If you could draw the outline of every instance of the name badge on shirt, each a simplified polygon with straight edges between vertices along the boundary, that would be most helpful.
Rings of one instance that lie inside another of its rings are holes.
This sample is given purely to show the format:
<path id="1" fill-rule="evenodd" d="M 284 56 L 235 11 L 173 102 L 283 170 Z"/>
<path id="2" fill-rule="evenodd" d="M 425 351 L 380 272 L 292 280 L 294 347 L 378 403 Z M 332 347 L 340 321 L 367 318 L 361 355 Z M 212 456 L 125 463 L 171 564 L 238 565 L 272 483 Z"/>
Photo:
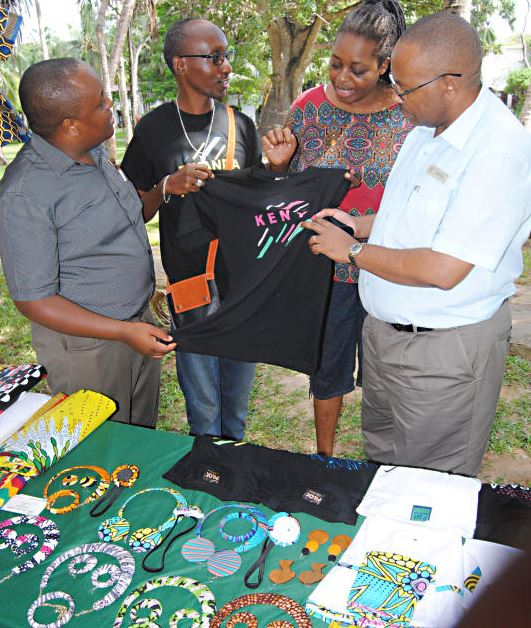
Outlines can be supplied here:
<path id="1" fill-rule="evenodd" d="M 449 175 L 441 169 L 435 165 L 432 164 L 427 167 L 427 174 L 433 177 L 442 183 L 444 183 L 449 179 Z"/>

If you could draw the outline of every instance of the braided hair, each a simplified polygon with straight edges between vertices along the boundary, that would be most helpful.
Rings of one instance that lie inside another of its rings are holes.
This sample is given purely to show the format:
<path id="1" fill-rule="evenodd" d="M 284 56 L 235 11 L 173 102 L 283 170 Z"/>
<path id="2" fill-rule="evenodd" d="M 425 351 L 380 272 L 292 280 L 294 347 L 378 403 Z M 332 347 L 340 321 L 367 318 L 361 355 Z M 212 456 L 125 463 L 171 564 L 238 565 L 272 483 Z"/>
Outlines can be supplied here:
<path id="1" fill-rule="evenodd" d="M 398 0 L 365 0 L 350 11 L 340 26 L 337 36 L 344 34 L 357 35 L 376 42 L 376 53 L 379 66 L 390 56 L 394 46 L 406 28 L 404 13 Z M 381 78 L 389 84 L 389 68 Z"/>

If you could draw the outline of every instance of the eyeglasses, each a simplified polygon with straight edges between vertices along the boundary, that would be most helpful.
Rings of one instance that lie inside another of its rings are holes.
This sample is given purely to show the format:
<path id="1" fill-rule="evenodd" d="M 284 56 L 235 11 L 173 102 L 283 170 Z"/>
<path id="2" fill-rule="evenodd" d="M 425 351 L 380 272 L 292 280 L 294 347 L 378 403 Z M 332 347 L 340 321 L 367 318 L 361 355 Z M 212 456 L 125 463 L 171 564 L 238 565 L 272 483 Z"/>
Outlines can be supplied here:
<path id="1" fill-rule="evenodd" d="M 446 76 L 461 77 L 464 75 L 461 73 L 454 73 L 446 72 L 448 73 L 443 73 L 435 77 L 430 80 L 419 85 L 415 87 L 401 91 L 400 92 L 399 87 L 392 74 L 390 72 L 389 77 L 391 84 L 391 86 L 399 98 L 403 99 L 407 96 L 415 91 L 436 81 Z"/>
<path id="2" fill-rule="evenodd" d="M 215 66 L 221 66 L 226 58 L 229 63 L 233 61 L 235 54 L 235 49 L 229 49 L 224 52 L 219 52 L 217 51 L 211 54 L 181 54 L 176 56 L 184 58 L 199 58 L 210 59 Z"/>

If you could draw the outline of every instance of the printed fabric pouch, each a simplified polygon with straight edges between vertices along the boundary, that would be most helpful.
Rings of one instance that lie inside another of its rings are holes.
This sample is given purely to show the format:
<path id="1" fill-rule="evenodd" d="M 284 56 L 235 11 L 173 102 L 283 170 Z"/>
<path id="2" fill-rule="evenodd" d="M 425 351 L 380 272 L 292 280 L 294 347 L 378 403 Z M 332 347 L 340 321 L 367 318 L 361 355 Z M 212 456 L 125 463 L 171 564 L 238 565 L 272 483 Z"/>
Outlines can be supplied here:
<path id="1" fill-rule="evenodd" d="M 173 323 L 176 327 L 195 322 L 210 315 L 219 309 L 220 303 L 219 293 L 216 284 L 214 270 L 218 244 L 218 239 L 211 241 L 209 246 L 205 273 L 188 278 L 171 284 L 167 280 L 167 290 L 169 308 Z M 228 118 L 228 135 L 226 165 L 226 170 L 232 170 L 234 164 L 235 142 L 235 127 L 234 112 L 231 107 L 226 107 Z"/>

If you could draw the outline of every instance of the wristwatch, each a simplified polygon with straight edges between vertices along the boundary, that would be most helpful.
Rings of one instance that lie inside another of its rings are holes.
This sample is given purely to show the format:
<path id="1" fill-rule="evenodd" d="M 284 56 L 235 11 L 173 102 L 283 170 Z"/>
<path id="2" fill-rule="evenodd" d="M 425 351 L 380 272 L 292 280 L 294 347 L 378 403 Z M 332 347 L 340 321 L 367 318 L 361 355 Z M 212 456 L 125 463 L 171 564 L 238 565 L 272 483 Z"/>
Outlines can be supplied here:
<path id="1" fill-rule="evenodd" d="M 357 241 L 350 247 L 348 254 L 349 259 L 351 264 L 357 267 L 358 267 L 356 260 L 357 257 L 362 250 L 365 244 Z"/>

